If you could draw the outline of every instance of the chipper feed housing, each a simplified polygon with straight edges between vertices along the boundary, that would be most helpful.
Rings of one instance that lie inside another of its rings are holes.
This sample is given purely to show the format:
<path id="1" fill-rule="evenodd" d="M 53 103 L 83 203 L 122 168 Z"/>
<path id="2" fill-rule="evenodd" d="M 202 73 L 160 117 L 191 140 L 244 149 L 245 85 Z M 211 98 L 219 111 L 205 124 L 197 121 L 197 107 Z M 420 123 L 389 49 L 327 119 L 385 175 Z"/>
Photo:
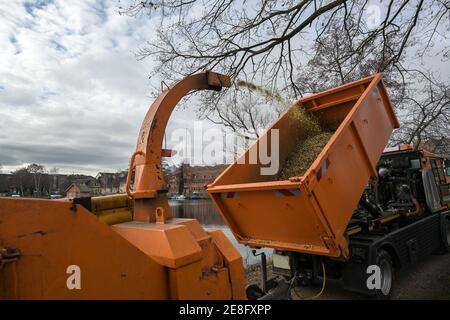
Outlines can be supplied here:
<path id="1" fill-rule="evenodd" d="M 337 257 L 348 257 L 348 248 L 345 236 L 346 227 L 370 177 L 376 175 L 376 164 L 394 128 L 399 126 L 384 85 L 381 80 L 382 74 L 378 74 L 296 101 L 290 108 L 300 108 L 314 115 L 318 120 L 322 131 L 334 132 L 323 149 L 303 175 L 279 181 L 276 174 L 270 176 L 261 174 L 262 165 L 260 160 L 249 164 L 249 155 L 264 143 L 268 143 L 267 150 L 271 150 L 271 132 L 275 129 L 279 129 L 279 162 L 281 167 L 296 146 L 297 137 L 302 134 L 302 128 L 295 125 L 294 120 L 289 115 L 291 110 L 286 111 L 238 160 L 227 168 L 207 189 L 214 202 L 239 242 L 252 247 L 268 247 L 284 250 Z"/>

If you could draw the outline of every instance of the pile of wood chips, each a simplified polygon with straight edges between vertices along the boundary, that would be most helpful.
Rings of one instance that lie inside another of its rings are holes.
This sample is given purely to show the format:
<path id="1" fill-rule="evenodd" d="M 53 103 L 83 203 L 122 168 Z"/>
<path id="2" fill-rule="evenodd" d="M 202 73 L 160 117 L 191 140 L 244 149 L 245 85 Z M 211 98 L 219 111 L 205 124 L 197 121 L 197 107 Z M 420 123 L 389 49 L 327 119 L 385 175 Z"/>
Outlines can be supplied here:
<path id="1" fill-rule="evenodd" d="M 333 134 L 330 132 L 323 132 L 320 126 L 317 118 L 310 114 L 305 112 L 297 107 L 292 107 L 287 114 L 297 123 L 300 128 L 302 135 L 298 137 L 293 150 L 286 160 L 278 175 L 278 180 L 287 180 L 292 177 L 302 176 L 311 165 L 327 143 Z"/>

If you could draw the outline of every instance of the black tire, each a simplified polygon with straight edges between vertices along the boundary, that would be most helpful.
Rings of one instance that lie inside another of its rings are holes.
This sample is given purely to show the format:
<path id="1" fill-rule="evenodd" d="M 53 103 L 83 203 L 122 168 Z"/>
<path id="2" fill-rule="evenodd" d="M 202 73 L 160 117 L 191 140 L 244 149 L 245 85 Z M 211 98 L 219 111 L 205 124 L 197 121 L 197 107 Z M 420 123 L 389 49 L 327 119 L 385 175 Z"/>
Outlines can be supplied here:
<path id="1" fill-rule="evenodd" d="M 246 294 L 248 299 L 251 300 L 256 300 L 260 298 L 264 295 L 264 293 L 259 286 L 255 284 L 250 284 L 246 289 Z"/>
<path id="2" fill-rule="evenodd" d="M 394 268 L 391 256 L 387 251 L 383 250 L 378 250 L 376 258 L 376 265 L 380 267 L 381 275 L 381 289 L 375 289 L 375 298 L 381 300 L 387 300 L 391 298 L 392 293 L 393 289 L 394 277 Z"/>
<path id="3" fill-rule="evenodd" d="M 443 251 L 446 253 L 450 252 L 450 215 L 448 215 L 443 218 L 442 233 L 442 237 Z"/>

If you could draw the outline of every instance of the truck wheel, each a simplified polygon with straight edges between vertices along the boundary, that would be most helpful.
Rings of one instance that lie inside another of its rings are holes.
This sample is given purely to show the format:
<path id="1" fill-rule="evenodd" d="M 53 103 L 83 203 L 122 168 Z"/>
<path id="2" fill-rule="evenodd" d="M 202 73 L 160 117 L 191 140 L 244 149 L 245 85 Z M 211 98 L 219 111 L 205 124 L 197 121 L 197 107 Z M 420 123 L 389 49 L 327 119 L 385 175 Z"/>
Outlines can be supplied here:
<path id="1" fill-rule="evenodd" d="M 375 290 L 375 295 L 376 299 L 390 299 L 392 293 L 394 276 L 394 269 L 391 257 L 389 253 L 385 250 L 381 250 L 377 252 L 376 263 L 380 268 L 381 274 L 381 288 Z"/>
<path id="2" fill-rule="evenodd" d="M 450 252 L 450 215 L 447 215 L 444 219 L 443 224 L 444 224 L 442 229 L 443 233 L 443 245 L 445 252 Z"/>
<path id="3" fill-rule="evenodd" d="M 248 299 L 251 300 L 256 300 L 260 298 L 264 295 L 264 293 L 259 286 L 255 284 L 250 284 L 246 289 L 246 294 Z"/>

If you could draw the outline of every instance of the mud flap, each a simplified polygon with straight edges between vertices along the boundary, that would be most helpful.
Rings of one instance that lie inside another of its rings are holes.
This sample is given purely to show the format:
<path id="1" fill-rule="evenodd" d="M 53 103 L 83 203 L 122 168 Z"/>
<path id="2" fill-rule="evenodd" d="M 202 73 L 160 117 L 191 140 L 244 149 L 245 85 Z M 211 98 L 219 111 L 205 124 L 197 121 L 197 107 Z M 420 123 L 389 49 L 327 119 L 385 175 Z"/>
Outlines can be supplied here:
<path id="1" fill-rule="evenodd" d="M 367 265 L 362 263 L 349 262 L 344 265 L 343 272 L 343 285 L 345 290 L 351 291 L 367 295 L 375 294 L 367 288 L 367 284 L 368 274 L 366 273 Z"/>

